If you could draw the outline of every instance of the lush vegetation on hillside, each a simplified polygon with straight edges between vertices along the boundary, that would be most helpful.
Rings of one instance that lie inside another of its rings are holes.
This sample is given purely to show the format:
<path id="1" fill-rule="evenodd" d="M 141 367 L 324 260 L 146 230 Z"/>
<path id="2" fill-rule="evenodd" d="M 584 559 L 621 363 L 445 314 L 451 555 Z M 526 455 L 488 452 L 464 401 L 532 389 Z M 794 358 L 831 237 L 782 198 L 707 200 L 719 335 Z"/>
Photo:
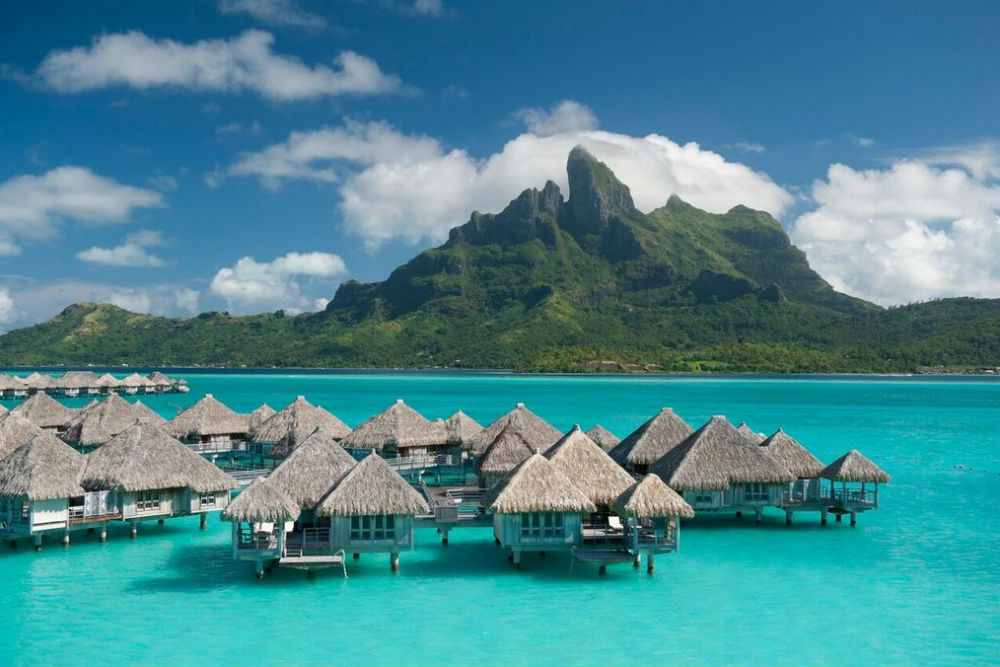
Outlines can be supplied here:
<path id="1" fill-rule="evenodd" d="M 635 210 L 627 187 L 582 149 L 575 149 L 569 159 L 570 200 L 565 201 L 555 184 L 524 192 L 499 214 L 475 214 L 440 247 L 425 251 L 378 283 L 345 282 L 324 312 L 293 317 L 278 313 L 239 317 L 213 312 L 182 320 L 134 314 L 109 305 L 75 304 L 48 322 L 0 336 L 0 364 L 189 364 L 275 366 L 512 368 L 533 371 L 587 370 L 607 359 L 636 370 L 644 366 L 671 371 L 844 372 L 910 371 L 929 366 L 1000 366 L 1000 300 L 951 299 L 887 310 L 837 292 L 809 267 L 804 254 L 790 243 L 779 223 L 767 214 L 739 206 L 722 215 L 709 214 L 674 198 L 648 215 Z"/>

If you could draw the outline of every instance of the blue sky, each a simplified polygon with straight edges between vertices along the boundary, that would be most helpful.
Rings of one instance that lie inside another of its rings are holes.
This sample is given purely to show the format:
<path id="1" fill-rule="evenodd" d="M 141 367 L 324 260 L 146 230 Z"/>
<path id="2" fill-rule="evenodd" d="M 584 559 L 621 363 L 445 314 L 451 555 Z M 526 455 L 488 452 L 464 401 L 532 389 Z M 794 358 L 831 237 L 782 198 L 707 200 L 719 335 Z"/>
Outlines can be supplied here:
<path id="1" fill-rule="evenodd" d="M 673 3 L 533 2 L 206 0 L 199 2 L 7 2 L 0 7 L 0 325 L 6 329 L 45 319 L 75 300 L 98 300 L 165 315 L 224 309 L 239 313 L 320 308 L 342 279 L 378 280 L 421 249 L 437 244 L 474 209 L 496 210 L 525 187 L 561 179 L 567 148 L 582 142 L 629 183 L 641 208 L 652 209 L 673 194 L 717 212 L 740 202 L 775 213 L 818 271 L 840 289 L 888 304 L 959 294 L 1000 297 L 1000 146 L 997 127 L 1000 6 L 996 4 L 735 2 Z"/>

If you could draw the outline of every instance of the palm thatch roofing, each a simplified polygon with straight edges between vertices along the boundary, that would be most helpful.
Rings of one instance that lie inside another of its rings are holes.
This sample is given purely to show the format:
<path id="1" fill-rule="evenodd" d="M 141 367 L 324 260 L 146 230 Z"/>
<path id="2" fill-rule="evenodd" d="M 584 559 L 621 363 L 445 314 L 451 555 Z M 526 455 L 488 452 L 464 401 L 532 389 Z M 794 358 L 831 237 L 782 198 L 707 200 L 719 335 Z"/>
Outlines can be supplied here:
<path id="1" fill-rule="evenodd" d="M 30 397 L 22 403 L 13 408 L 10 412 L 19 414 L 30 420 L 40 427 L 45 428 L 60 428 L 76 415 L 77 411 L 65 406 L 47 394 L 40 392 Z"/>
<path id="2" fill-rule="evenodd" d="M 657 474 L 647 474 L 642 480 L 633 484 L 620 495 L 613 505 L 613 509 L 621 516 L 627 516 L 643 519 L 670 517 L 692 518 L 695 514 L 693 508 L 676 492 L 663 482 Z"/>
<path id="3" fill-rule="evenodd" d="M 0 391 L 10 391 L 27 389 L 27 387 L 20 378 L 4 373 L 0 375 Z"/>
<path id="4" fill-rule="evenodd" d="M 85 389 L 96 385 L 98 378 L 96 374 L 90 371 L 68 371 L 56 381 L 55 386 L 66 389 Z"/>
<path id="5" fill-rule="evenodd" d="M 199 493 L 228 490 L 238 486 L 237 481 L 156 426 L 148 424 L 137 424 L 116 436 L 89 455 L 80 483 L 86 490 L 107 490 L 120 489 L 129 492 L 187 487 Z"/>
<path id="6" fill-rule="evenodd" d="M 672 408 L 664 407 L 653 417 L 641 425 L 624 439 L 608 454 L 622 466 L 650 465 L 679 444 L 693 432 L 692 427 L 674 412 Z"/>
<path id="7" fill-rule="evenodd" d="M 0 418 L 0 457 L 4 456 L 23 444 L 29 441 L 38 434 L 45 432 L 40 427 L 18 413 L 10 412 Z"/>
<path id="8" fill-rule="evenodd" d="M 154 382 L 136 372 L 135 372 L 121 380 L 121 386 L 130 387 L 155 387 L 156 385 Z"/>
<path id="9" fill-rule="evenodd" d="M 132 406 L 138 417 L 138 423 L 145 423 L 160 426 L 164 425 L 167 420 L 142 402 L 141 400 L 137 400 Z"/>
<path id="10" fill-rule="evenodd" d="M 459 410 L 444 421 L 444 425 L 446 433 L 446 440 L 447 444 L 457 446 L 465 446 L 468 441 L 484 429 L 481 425 L 462 411 L 463 410 Z"/>
<path id="11" fill-rule="evenodd" d="M 33 372 L 22 380 L 25 386 L 29 388 L 42 390 L 54 387 L 56 384 L 57 380 L 50 375 Z"/>
<path id="12" fill-rule="evenodd" d="M 546 421 L 527 409 L 523 403 L 518 403 L 514 409 L 500 417 L 477 434 L 469 439 L 466 447 L 476 456 L 482 455 L 509 421 L 516 418 L 520 420 L 519 430 L 531 446 L 544 451 L 562 437 L 562 433 Z"/>
<path id="13" fill-rule="evenodd" d="M 811 453 L 795 439 L 779 428 L 774 434 L 759 443 L 759 446 L 797 478 L 802 479 L 815 478 L 819 477 L 824 468 L 823 464 Z"/>
<path id="14" fill-rule="evenodd" d="M 376 453 L 372 452 L 343 475 L 317 506 L 317 514 L 324 516 L 408 515 L 430 512 L 430 508 L 425 499 Z"/>
<path id="15" fill-rule="evenodd" d="M 760 445 L 766 438 L 765 435 L 755 431 L 745 422 L 741 422 L 737 429 L 737 431 L 752 443 Z"/>
<path id="16" fill-rule="evenodd" d="M 2 405 L 0 405 L 0 416 L 6 415 L 9 411 L 9 409 Z"/>
<path id="17" fill-rule="evenodd" d="M 613 433 L 599 424 L 596 424 L 589 429 L 584 433 L 592 440 L 604 451 L 609 452 L 620 443 L 620 439 Z"/>
<path id="18" fill-rule="evenodd" d="M 277 457 L 285 456 L 292 452 L 299 444 L 313 433 L 317 428 L 321 428 L 330 436 L 339 439 L 350 433 L 350 428 L 335 416 L 324 409 L 312 405 L 302 396 L 298 396 L 294 401 L 264 421 L 250 436 L 253 441 L 274 444 L 270 454 Z"/>
<path id="19" fill-rule="evenodd" d="M 139 422 L 141 413 L 135 406 L 116 394 L 110 394 L 107 398 L 81 411 L 66 424 L 66 429 L 61 438 L 69 444 L 87 446 L 102 444 L 131 426 Z"/>
<path id="20" fill-rule="evenodd" d="M 748 483 L 763 483 L 767 484 L 790 483 L 797 478 L 758 446 L 751 443 L 743 436 L 722 416 L 717 415 L 654 463 L 648 471 L 659 475 L 667 484 L 676 490 L 724 490 L 735 484 Z"/>
<path id="21" fill-rule="evenodd" d="M 887 483 L 891 481 L 890 476 L 856 449 L 852 449 L 851 451 L 839 458 L 821 471 L 820 476 L 825 479 L 836 481 L 855 482 L 866 482 Z"/>
<path id="22" fill-rule="evenodd" d="M 245 434 L 248 429 L 248 419 L 246 415 L 240 415 L 216 399 L 209 393 L 167 422 L 163 427 L 166 432 L 177 438 L 238 434 Z"/>
<path id="23" fill-rule="evenodd" d="M 147 375 L 147 379 L 151 381 L 155 386 L 162 387 L 171 387 L 174 385 L 174 381 L 160 371 L 153 371 Z"/>
<path id="24" fill-rule="evenodd" d="M 285 458 L 268 476 L 268 480 L 279 488 L 303 508 L 311 508 L 328 492 L 345 473 L 356 465 L 357 461 L 323 429 L 318 428 Z"/>
<path id="25" fill-rule="evenodd" d="M 122 381 L 115 377 L 109 373 L 105 373 L 97 379 L 94 386 L 103 387 L 116 388 L 122 386 Z"/>
<path id="26" fill-rule="evenodd" d="M 554 464 L 540 454 L 534 454 L 516 467 L 510 475 L 488 492 L 483 502 L 488 511 L 498 514 L 515 514 L 537 512 L 557 512 L 588 513 L 595 512 L 597 508 L 584 492 L 575 486 L 571 479 Z"/>
<path id="27" fill-rule="evenodd" d="M 349 434 L 341 440 L 341 444 L 348 449 L 370 450 L 377 451 L 387 447 L 399 449 L 440 445 L 444 444 L 445 433 L 436 425 L 405 404 L 402 399 L 398 399 L 394 404 L 360 424 Z"/>
<path id="28" fill-rule="evenodd" d="M 0 496 L 13 497 L 26 497 L 31 501 L 81 496 L 85 493 L 78 481 L 84 460 L 83 456 L 50 433 L 42 432 L 4 457 L 0 461 Z"/>
<path id="29" fill-rule="evenodd" d="M 477 460 L 477 472 L 480 476 L 489 475 L 495 476 L 508 474 L 519 464 L 531 456 L 535 450 L 528 442 L 517 426 L 516 419 L 506 424 L 486 450 Z"/>
<path id="30" fill-rule="evenodd" d="M 278 522 L 293 521 L 300 516 L 300 506 L 274 483 L 264 478 L 257 478 L 238 494 L 227 506 L 222 512 L 222 519 L 233 522 Z"/>
<path id="31" fill-rule="evenodd" d="M 577 488 L 584 492 L 595 505 L 610 505 L 636 481 L 587 435 L 581 429 L 579 425 L 575 426 L 544 454 L 549 460 L 569 478 Z"/>
<path id="32" fill-rule="evenodd" d="M 265 421 L 274 415 L 277 412 L 266 403 L 264 403 L 248 414 L 248 424 L 249 432 L 252 433 L 256 431 Z"/>

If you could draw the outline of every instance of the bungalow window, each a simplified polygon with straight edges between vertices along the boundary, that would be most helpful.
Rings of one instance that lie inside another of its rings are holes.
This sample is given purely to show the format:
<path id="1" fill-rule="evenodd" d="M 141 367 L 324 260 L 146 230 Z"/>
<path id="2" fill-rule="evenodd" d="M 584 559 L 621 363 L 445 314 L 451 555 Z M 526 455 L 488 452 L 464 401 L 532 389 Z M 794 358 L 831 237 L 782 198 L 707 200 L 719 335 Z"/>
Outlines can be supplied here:
<path id="1" fill-rule="evenodd" d="M 560 513 L 544 512 L 546 513 L 530 513 L 521 515 L 521 536 L 528 538 L 554 538 L 565 536 L 564 523 L 564 515 Z"/>
<path id="2" fill-rule="evenodd" d="M 394 515 L 376 515 L 372 516 L 355 516 L 351 517 L 351 540 L 381 540 L 394 538 L 395 533 L 394 526 Z"/>
<path id="3" fill-rule="evenodd" d="M 159 491 L 139 491 L 136 497 L 136 512 L 145 512 L 156 511 L 160 509 L 161 501 Z"/>
<path id="4" fill-rule="evenodd" d="M 710 505 L 714 503 L 714 498 L 712 494 L 703 493 L 694 496 L 694 503 L 697 505 Z"/>
<path id="5" fill-rule="evenodd" d="M 207 507 L 216 507 L 216 498 L 215 494 L 202 494 L 200 497 L 200 507 L 204 508 Z"/>
<path id="6" fill-rule="evenodd" d="M 769 500 L 769 490 L 766 485 L 759 483 L 749 483 L 744 485 L 744 498 L 748 501 L 760 502 Z"/>

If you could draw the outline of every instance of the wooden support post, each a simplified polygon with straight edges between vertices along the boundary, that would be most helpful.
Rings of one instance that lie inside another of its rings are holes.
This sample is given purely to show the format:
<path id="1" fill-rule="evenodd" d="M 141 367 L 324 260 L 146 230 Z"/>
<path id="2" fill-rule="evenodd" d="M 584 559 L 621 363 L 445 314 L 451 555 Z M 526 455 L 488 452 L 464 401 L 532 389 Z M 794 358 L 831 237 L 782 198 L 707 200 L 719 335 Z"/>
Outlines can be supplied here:
<path id="1" fill-rule="evenodd" d="M 130 522 L 131 527 L 130 532 L 130 538 L 135 539 L 137 536 L 137 527 L 138 523 L 134 520 Z"/>
<path id="2" fill-rule="evenodd" d="M 207 516 L 204 512 L 200 516 L 199 529 L 201 530 L 205 530 L 207 526 Z"/>
<path id="3" fill-rule="evenodd" d="M 761 509 L 757 509 L 756 511 L 755 509 L 755 521 L 756 525 L 760 525 L 762 521 L 762 511 Z"/>
<path id="4" fill-rule="evenodd" d="M 12 538 L 9 542 L 11 550 L 12 549 L 16 549 L 17 547 L 17 540 Z"/>
<path id="5" fill-rule="evenodd" d="M 449 543 L 449 539 L 448 534 L 450 529 L 446 527 L 441 529 L 442 541 L 442 545 L 447 546 Z"/>
<path id="6" fill-rule="evenodd" d="M 633 567 L 638 570 L 641 566 L 641 556 L 638 554 L 636 554 L 633 561 Z"/>
<path id="7" fill-rule="evenodd" d="M 391 571 L 395 573 L 399 573 L 399 552 L 392 552 L 390 555 L 390 563 Z"/>
<path id="8" fill-rule="evenodd" d="M 501 540 L 497 537 L 495 537 L 495 544 L 496 546 L 500 546 L 501 544 Z"/>
<path id="9" fill-rule="evenodd" d="M 353 555 L 353 559 L 355 560 L 359 560 L 360 558 L 360 553 L 356 552 L 354 552 Z"/>
<path id="10" fill-rule="evenodd" d="M 653 574 L 655 569 L 655 553 L 651 552 L 647 554 L 647 574 Z"/>
<path id="11" fill-rule="evenodd" d="M 513 549 L 512 552 L 513 563 L 514 567 L 519 569 L 521 564 L 521 549 Z"/>
<path id="12" fill-rule="evenodd" d="M 264 565 L 262 561 L 255 561 L 255 576 L 258 581 L 264 578 Z"/>
<path id="13" fill-rule="evenodd" d="M 856 512 L 851 512 L 850 515 L 850 526 L 854 527 L 857 523 L 856 514 Z"/>
<path id="14" fill-rule="evenodd" d="M 793 517 L 793 512 L 791 511 L 786 511 L 786 523 L 787 527 L 792 525 Z"/>
<path id="15" fill-rule="evenodd" d="M 825 510 L 821 510 L 821 525 L 827 525 L 827 513 Z"/>
<path id="16" fill-rule="evenodd" d="M 158 525 L 163 525 L 164 523 L 164 518 L 163 520 L 162 518 L 157 520 Z"/>
<path id="17" fill-rule="evenodd" d="M 546 557 L 546 551 L 542 550 L 543 551 L 539 551 L 538 554 L 541 557 Z"/>
<path id="18" fill-rule="evenodd" d="M 70 535 L 68 529 L 64 534 L 62 539 L 62 543 L 64 547 L 68 547 L 70 544 Z"/>
<path id="19" fill-rule="evenodd" d="M 314 579 L 315 575 L 315 572 L 311 569 L 307 569 L 306 572 L 306 580 L 310 580 Z"/>
<path id="20" fill-rule="evenodd" d="M 34 537 L 34 547 L 36 551 L 41 551 L 42 547 L 42 534 L 35 534 Z"/>
<path id="21" fill-rule="evenodd" d="M 741 519 L 742 517 L 742 512 L 740 511 L 736 511 L 736 517 L 737 519 Z"/>
<path id="22" fill-rule="evenodd" d="M 94 527 L 89 527 L 87 530 L 88 534 L 93 534 L 94 532 Z"/>
<path id="23" fill-rule="evenodd" d="M 513 564 L 513 551 L 514 550 L 510 549 L 507 554 L 507 559 L 509 563 Z"/>
<path id="24" fill-rule="evenodd" d="M 836 516 L 836 522 L 842 522 L 842 515 L 841 513 L 837 513 Z"/>
<path id="25" fill-rule="evenodd" d="M 607 567 L 604 563 L 599 566 L 599 575 L 606 575 L 607 571 Z"/>
<path id="26" fill-rule="evenodd" d="M 103 543 L 107 540 L 107 522 L 101 522 L 100 526 L 99 541 Z"/>

